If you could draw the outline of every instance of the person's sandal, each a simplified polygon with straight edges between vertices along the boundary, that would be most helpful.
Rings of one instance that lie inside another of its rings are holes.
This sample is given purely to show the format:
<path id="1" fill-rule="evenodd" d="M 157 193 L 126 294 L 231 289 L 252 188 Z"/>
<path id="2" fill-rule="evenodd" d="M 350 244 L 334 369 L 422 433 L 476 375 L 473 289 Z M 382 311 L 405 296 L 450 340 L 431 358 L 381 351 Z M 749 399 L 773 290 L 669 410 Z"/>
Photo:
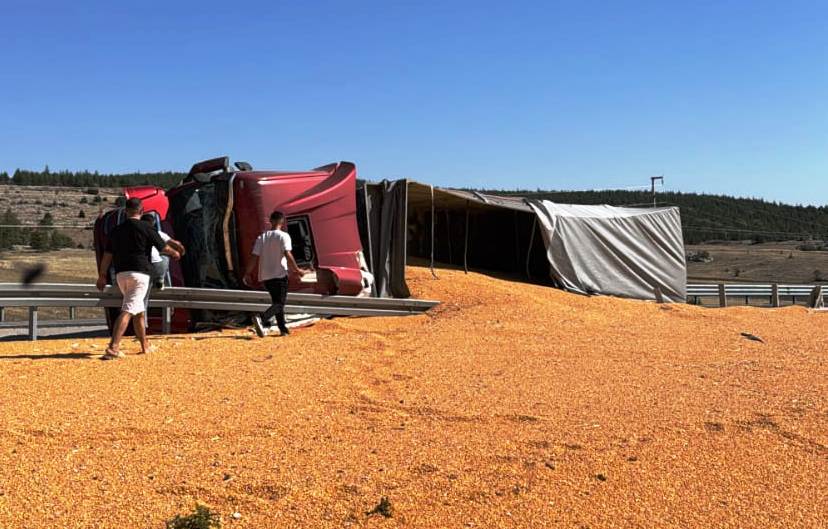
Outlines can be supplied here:
<path id="1" fill-rule="evenodd" d="M 158 351 L 159 350 L 157 346 L 151 345 L 147 348 L 142 350 L 137 354 L 143 354 L 154 353 Z"/>
<path id="2" fill-rule="evenodd" d="M 120 351 L 116 351 L 109 347 L 108 346 L 104 354 L 101 358 L 101 360 L 113 360 L 123 358 L 125 357 L 125 354 Z"/>

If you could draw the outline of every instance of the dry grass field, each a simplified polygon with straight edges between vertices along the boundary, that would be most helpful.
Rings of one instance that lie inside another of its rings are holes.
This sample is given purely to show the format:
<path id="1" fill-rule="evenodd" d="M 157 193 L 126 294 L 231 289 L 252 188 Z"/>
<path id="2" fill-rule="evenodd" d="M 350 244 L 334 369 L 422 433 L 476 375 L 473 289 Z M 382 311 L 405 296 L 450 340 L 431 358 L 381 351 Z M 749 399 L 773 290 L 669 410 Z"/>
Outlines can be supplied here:
<path id="1" fill-rule="evenodd" d="M 604 528 L 653 527 L 824 527 L 828 509 L 828 314 L 795 307 L 772 310 L 740 307 L 718 310 L 571 295 L 548 288 L 441 269 L 435 281 L 425 268 L 410 269 L 413 294 L 444 301 L 429 315 L 404 318 L 336 319 L 294 332 L 290 338 L 257 338 L 245 331 L 158 338 L 159 353 L 111 362 L 98 361 L 104 339 L 0 343 L 0 527 L 7 529 L 48 527 L 163 528 L 165 520 L 202 502 L 221 514 L 224 527 L 253 528 L 292 527 L 526 527 Z M 391 503 L 391 518 L 368 514 L 384 496 Z M 742 331 L 759 335 L 765 343 L 744 339 Z"/>
<path id="2" fill-rule="evenodd" d="M 687 247 L 688 251 L 708 251 L 714 261 L 707 263 L 688 262 L 688 281 L 693 282 L 763 283 L 814 284 L 828 282 L 828 251 L 802 251 L 797 249 L 802 243 L 797 241 L 756 244 L 716 244 L 692 245 Z M 818 274 L 824 281 L 816 281 Z"/>
<path id="3" fill-rule="evenodd" d="M 38 281 L 52 283 L 78 283 L 93 284 L 97 277 L 97 269 L 93 250 L 84 249 L 68 249 L 59 251 L 43 252 L 37 252 L 29 250 L 21 250 L 0 252 L 0 283 L 19 283 L 24 271 L 37 265 L 42 264 L 46 266 L 45 274 Z M 63 319 L 67 317 L 67 308 L 44 308 L 40 310 L 40 319 L 58 318 Z M 22 308 L 7 308 L 5 317 L 10 321 L 27 319 L 28 309 Z M 77 317 L 82 318 L 94 318 L 103 317 L 102 311 L 98 309 L 82 309 L 77 310 Z"/>
<path id="4" fill-rule="evenodd" d="M 58 251 L 40 252 L 20 250 L 5 252 L 0 252 L 0 282 L 19 282 L 24 270 L 39 264 L 46 264 L 46 271 L 39 281 L 54 283 L 83 283 L 90 284 L 94 283 L 97 277 L 97 272 L 94 251 L 85 249 L 67 249 Z"/>

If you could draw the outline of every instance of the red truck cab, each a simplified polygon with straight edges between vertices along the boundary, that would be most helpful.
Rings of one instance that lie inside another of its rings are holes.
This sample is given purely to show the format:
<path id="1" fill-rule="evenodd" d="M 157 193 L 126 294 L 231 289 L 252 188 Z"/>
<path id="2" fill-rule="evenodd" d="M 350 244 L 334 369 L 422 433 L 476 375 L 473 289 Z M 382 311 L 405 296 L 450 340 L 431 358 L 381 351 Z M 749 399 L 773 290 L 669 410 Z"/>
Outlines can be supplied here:
<path id="1" fill-rule="evenodd" d="M 311 268 L 315 271 L 303 278 L 290 276 L 289 291 L 324 294 L 357 295 L 364 290 L 362 249 L 357 223 L 355 165 L 349 162 L 334 163 L 308 171 L 254 171 L 247 163 L 238 163 L 231 167 L 227 156 L 196 163 L 183 181 L 166 191 L 154 186 L 138 186 L 125 189 L 125 197 L 142 199 L 145 211 L 157 213 L 162 229 L 185 246 L 187 251 L 181 261 L 171 267 L 171 285 L 205 288 L 244 289 L 242 281 L 256 237 L 270 227 L 269 216 L 273 210 L 283 211 L 287 218 L 287 230 L 291 236 L 294 256 L 300 267 Z M 96 222 L 95 237 L 99 257 L 109 231 L 120 222 L 118 209 L 106 213 Z M 189 323 L 215 320 L 207 311 L 200 311 Z"/>

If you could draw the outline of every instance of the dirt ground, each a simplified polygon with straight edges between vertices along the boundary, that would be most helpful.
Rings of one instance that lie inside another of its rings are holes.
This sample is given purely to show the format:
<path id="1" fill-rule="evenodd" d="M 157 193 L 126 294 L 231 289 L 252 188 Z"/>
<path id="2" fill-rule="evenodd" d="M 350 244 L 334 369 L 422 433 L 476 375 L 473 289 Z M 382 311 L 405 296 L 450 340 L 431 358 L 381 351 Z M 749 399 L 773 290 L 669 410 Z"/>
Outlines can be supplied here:
<path id="1" fill-rule="evenodd" d="M 720 244 L 688 245 L 687 251 L 708 251 L 713 261 L 705 263 L 688 262 L 688 281 L 703 283 L 753 283 L 824 284 L 828 279 L 828 251 L 803 251 L 798 249 L 803 243 L 798 241 L 756 244 L 742 244 L 738 243 Z"/>
<path id="2" fill-rule="evenodd" d="M 825 527 L 828 505 L 828 314 L 794 307 L 773 310 L 739 307 L 718 310 L 571 295 L 548 288 L 444 269 L 434 281 L 425 269 L 411 268 L 414 295 L 444 301 L 433 313 L 418 317 L 331 320 L 282 338 L 257 339 L 245 331 L 158 338 L 159 353 L 111 362 L 98 361 L 104 340 L 0 343 L 0 525 L 3 529 L 44 527 L 163 528 L 164 521 L 203 502 L 222 515 L 225 527 L 459 527 L 565 527 L 570 528 L 651 527 Z M 391 503 L 391 518 L 368 514 L 384 496 Z M 760 337 L 764 343 L 741 337 L 743 331 Z"/>

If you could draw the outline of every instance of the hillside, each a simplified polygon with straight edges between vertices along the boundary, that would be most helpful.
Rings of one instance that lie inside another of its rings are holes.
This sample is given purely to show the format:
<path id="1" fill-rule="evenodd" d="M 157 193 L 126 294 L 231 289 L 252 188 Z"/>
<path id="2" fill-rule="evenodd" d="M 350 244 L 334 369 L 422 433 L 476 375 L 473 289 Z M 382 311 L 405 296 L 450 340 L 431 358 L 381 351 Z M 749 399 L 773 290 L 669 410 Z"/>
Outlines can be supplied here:
<path id="1" fill-rule="evenodd" d="M 47 212 L 56 231 L 72 239 L 72 246 L 89 247 L 92 241 L 92 224 L 101 211 L 112 206 L 120 193 L 119 188 L 80 188 L 49 186 L 31 186 L 1 185 L 0 190 L 0 250 L 7 249 L 14 244 L 30 244 L 34 228 L 21 228 L 17 226 L 37 226 L 43 222 Z"/>
<path id="2" fill-rule="evenodd" d="M 693 193 L 665 192 L 657 194 L 657 204 L 661 206 L 678 206 L 681 210 L 686 244 L 714 241 L 742 241 L 759 242 L 801 240 L 828 240 L 828 206 L 817 207 L 785 204 L 757 199 Z M 0 173 L 0 191 L 0 196 L 11 194 L 8 190 L 13 188 L 32 191 L 14 191 L 13 194 L 29 193 L 60 194 L 59 189 L 68 189 L 65 194 L 77 195 L 84 193 L 77 188 L 108 188 L 106 194 L 115 196 L 123 186 L 149 184 L 168 187 L 181 180 L 186 174 L 172 171 L 122 174 L 108 174 L 86 171 L 51 171 L 47 168 L 42 171 L 16 169 L 10 177 L 7 173 Z M 653 204 L 653 195 L 646 191 L 614 190 L 588 191 L 499 190 L 489 189 L 487 193 L 523 196 L 534 199 L 546 199 L 563 203 L 586 204 L 607 204 L 619 206 L 647 206 Z M 44 196 L 40 200 L 54 200 L 54 197 Z M 71 204 L 68 199 L 57 202 Z"/>

